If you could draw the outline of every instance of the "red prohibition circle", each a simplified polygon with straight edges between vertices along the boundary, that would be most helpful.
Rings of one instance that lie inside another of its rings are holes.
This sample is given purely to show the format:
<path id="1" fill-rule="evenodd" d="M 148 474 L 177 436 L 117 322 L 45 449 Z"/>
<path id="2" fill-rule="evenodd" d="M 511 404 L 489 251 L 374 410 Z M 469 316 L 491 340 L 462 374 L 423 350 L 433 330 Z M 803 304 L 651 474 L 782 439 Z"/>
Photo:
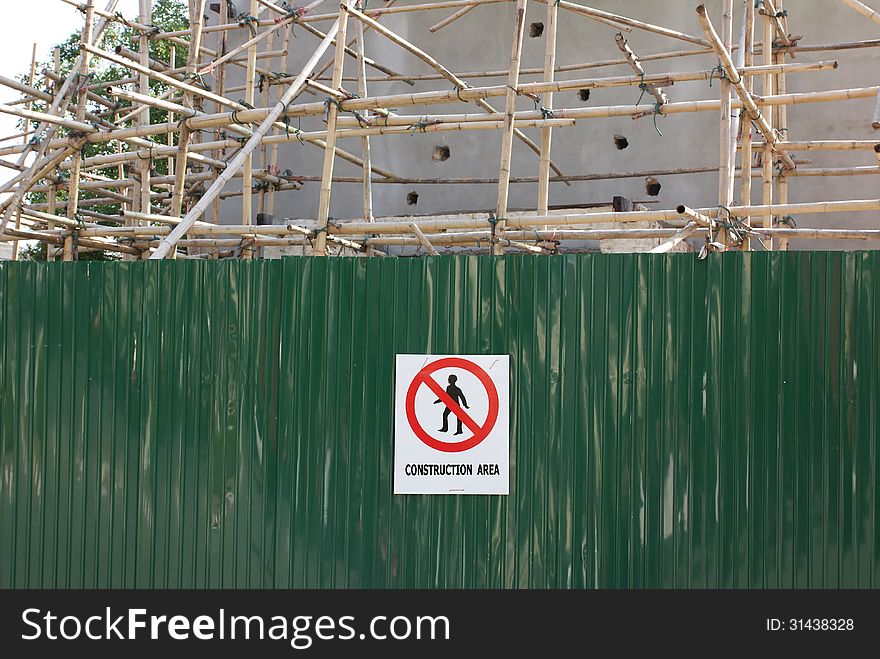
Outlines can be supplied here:
<path id="1" fill-rule="evenodd" d="M 425 367 L 416 374 L 407 391 L 405 403 L 406 414 L 410 426 L 418 438 L 428 446 L 436 450 L 449 453 L 466 451 L 476 446 L 486 439 L 493 428 L 497 420 L 499 408 L 498 393 L 493 381 L 486 371 L 473 362 L 457 357 L 448 357 L 433 362 Z M 478 378 L 486 390 L 488 397 L 488 411 L 487 418 L 470 439 L 454 443 L 440 441 L 430 436 L 424 429 L 418 421 L 415 410 L 415 400 L 418 389 L 432 373 L 443 368 L 459 368 L 469 372 Z"/>

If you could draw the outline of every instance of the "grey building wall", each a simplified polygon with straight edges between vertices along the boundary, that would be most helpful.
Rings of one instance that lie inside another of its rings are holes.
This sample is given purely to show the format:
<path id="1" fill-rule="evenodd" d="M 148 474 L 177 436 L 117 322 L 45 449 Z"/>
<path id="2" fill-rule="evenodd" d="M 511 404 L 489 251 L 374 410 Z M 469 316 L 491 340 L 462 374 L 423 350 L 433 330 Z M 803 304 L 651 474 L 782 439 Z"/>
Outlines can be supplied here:
<path id="1" fill-rule="evenodd" d="M 553 158 L 567 174 L 620 172 L 718 165 L 719 145 L 717 111 L 659 117 L 660 137 L 649 118 L 635 121 L 627 117 L 580 120 L 576 127 L 554 130 Z M 427 28 L 453 12 L 452 8 L 384 16 L 381 23 L 423 48 L 455 72 L 507 68 L 515 3 L 498 3 L 477 8 L 462 19 L 432 35 Z M 502 137 L 498 131 L 421 134 L 373 138 L 373 162 L 404 177 L 496 177 Z M 666 209 L 684 203 L 695 207 L 717 204 L 717 173 L 659 177 L 662 187 L 659 197 L 646 197 L 642 177 L 551 186 L 551 206 L 609 202 L 616 194 Z M 374 185 L 373 195 L 375 216 L 493 209 L 496 201 L 496 185 Z M 791 34 L 804 35 L 801 45 L 880 38 L 880 28 L 835 0 L 801 0 L 787 2 Z M 871 129 L 873 99 L 793 106 L 789 110 L 790 139 L 873 139 L 879 135 Z M 880 50 L 874 49 L 798 54 L 796 62 L 836 59 L 840 65 L 836 71 L 789 74 L 787 82 L 789 93 L 876 85 L 880 79 Z M 558 65 L 618 58 L 614 29 L 560 9 Z M 590 5 L 702 36 L 695 9 L 698 0 L 594 0 Z M 790 179 L 790 202 L 879 197 L 877 176 Z M 366 53 L 403 74 L 434 73 L 425 64 L 377 34 L 367 32 Z M 301 191 L 278 192 L 275 217 L 314 218 L 317 211 L 319 183 L 306 183 Z M 574 91 L 555 94 L 554 108 L 631 104 L 640 96 L 637 88 L 595 89 L 585 104 Z M 300 175 L 321 175 L 322 150 L 295 143 L 281 146 L 279 166 Z M 330 213 L 333 218 L 357 218 L 363 213 L 360 184 L 334 184 Z M 270 69 L 297 73 L 320 42 L 300 27 L 295 27 L 287 63 L 273 62 Z M 878 227 L 878 213 L 798 216 L 798 226 Z M 872 152 L 816 152 L 797 155 L 812 160 L 815 167 L 839 167 L 877 164 Z M 633 50 L 639 55 L 691 48 L 687 43 L 636 30 L 626 36 Z M 706 55 L 645 63 L 647 72 L 708 70 L 718 62 Z M 718 83 L 679 83 L 667 89 L 670 102 L 717 98 Z M 536 176 L 538 157 L 521 143 L 514 141 L 513 176 Z M 510 190 L 511 209 L 535 208 L 537 184 L 516 184 Z M 522 67 L 542 67 L 545 38 L 529 38 L 527 27 Z M 624 65 L 557 74 L 559 79 L 627 75 L 631 70 Z M 402 114 L 477 112 L 475 104 L 400 108 Z M 370 82 L 369 94 L 403 93 L 415 89 L 401 82 Z M 545 21 L 546 5 L 534 1 L 527 6 L 527 23 Z M 236 197 L 223 203 L 223 220 L 240 220 L 240 201 Z M 450 89 L 446 80 L 419 82 L 415 90 Z M 440 163 L 431 158 L 437 145 L 449 146 L 452 157 Z M 337 159 L 336 174 L 359 175 L 358 167 Z M 720 25 L 721 0 L 706 2 L 715 25 Z M 324 118 L 303 119 L 302 130 L 321 130 Z M 504 84 L 504 77 L 469 79 L 471 85 Z M 339 146 L 359 155 L 360 139 L 341 140 Z M 612 142 L 615 134 L 626 135 L 630 147 L 619 151 Z M 230 48 L 250 37 L 244 29 L 230 35 Z M 864 242 L 823 244 L 827 248 L 863 248 Z M 354 59 L 346 58 L 346 77 L 356 74 Z M 519 98 L 518 109 L 534 109 L 531 99 Z M 419 193 L 417 206 L 406 205 L 409 192 Z M 742 3 L 736 1 L 735 30 L 737 34 Z M 331 12 L 336 3 L 326 3 L 314 11 Z M 541 75 L 524 75 L 522 81 L 541 80 Z M 354 80 L 343 83 L 347 90 L 357 91 Z M 539 142 L 538 128 L 525 131 Z M 301 101 L 324 100 L 306 93 Z M 503 97 L 489 100 L 502 110 Z M 760 185 L 756 185 L 754 201 L 760 204 Z M 233 79 L 242 73 L 230 67 Z"/>

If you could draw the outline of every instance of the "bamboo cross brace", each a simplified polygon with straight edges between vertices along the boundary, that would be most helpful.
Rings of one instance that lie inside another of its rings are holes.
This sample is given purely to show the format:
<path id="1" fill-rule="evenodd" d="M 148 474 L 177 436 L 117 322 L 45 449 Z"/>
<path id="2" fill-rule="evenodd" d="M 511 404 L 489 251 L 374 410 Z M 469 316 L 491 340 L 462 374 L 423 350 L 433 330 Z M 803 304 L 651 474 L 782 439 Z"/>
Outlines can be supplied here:
<path id="1" fill-rule="evenodd" d="M 347 8 L 346 12 L 414 55 L 442 74 L 445 78 L 454 84 L 456 88 L 454 92 L 460 99 L 464 98 L 459 94 L 464 90 L 468 89 L 469 85 L 424 51 L 364 14 L 352 8 Z M 519 130 L 515 128 L 514 135 L 540 156 L 540 147 Z M 495 112 L 494 108 L 487 102 L 481 98 L 475 99 L 478 106 L 487 112 Z M 560 175 L 564 175 L 561 170 L 555 164 L 551 163 L 553 170 Z"/>
<path id="2" fill-rule="evenodd" d="M 721 61 L 721 65 L 728 79 L 739 97 L 744 108 L 764 137 L 767 143 L 773 145 L 778 151 L 786 169 L 795 169 L 795 165 L 791 158 L 779 144 L 781 140 L 770 125 L 759 109 L 755 101 L 745 88 L 742 78 L 733 63 L 729 52 L 725 47 L 708 17 L 705 5 L 699 5 L 697 11 L 703 29 Z"/>
<path id="3" fill-rule="evenodd" d="M 414 82 L 405 78 L 403 75 L 390 68 L 378 63 L 375 59 L 364 56 L 363 58 L 365 65 L 389 76 L 400 78 L 400 81 L 414 87 Z M 304 30 L 312 34 L 322 40 L 326 35 L 322 32 L 308 23 L 301 23 Z M 348 46 L 346 46 L 345 51 L 348 56 L 358 60 L 361 56 Z"/>
<path id="4" fill-rule="evenodd" d="M 47 110 L 46 114 L 62 114 L 65 102 L 74 80 L 76 76 L 69 76 L 55 95 L 55 100 Z M 43 123 L 36 129 L 32 143 L 48 142 L 54 134 L 56 125 Z M 95 44 L 99 41 L 110 22 L 108 19 L 102 19 L 94 31 L 93 38 Z M 108 0 L 106 13 L 111 13 L 115 10 L 118 0 Z M 71 70 L 79 70 L 81 63 L 82 53 L 81 52 Z M 17 164 L 22 164 L 30 150 L 30 145 L 23 153 Z M 43 132 L 47 133 L 45 137 Z"/>
<path id="5" fill-rule="evenodd" d="M 693 235 L 700 231 L 700 226 L 697 222 L 691 221 L 666 241 L 648 251 L 649 253 L 658 254 L 668 253 L 677 246 Z"/>
<path id="6" fill-rule="evenodd" d="M 424 249 L 432 256 L 438 256 L 438 253 L 416 222 L 410 222 L 408 226 Z"/>
<path id="7" fill-rule="evenodd" d="M 777 11 L 773 0 L 760 0 L 763 5 L 759 11 L 761 15 L 767 16 L 770 20 L 777 34 L 781 43 L 786 47 L 790 47 L 794 45 L 794 41 L 788 35 L 780 19 L 781 12 Z"/>
<path id="8" fill-rule="evenodd" d="M 599 18 L 610 22 L 616 27 L 621 25 L 638 29 L 699 45 L 709 47 L 710 45 L 707 41 L 678 31 L 623 16 L 562 0 L 550 0 L 556 2 L 562 8 L 594 19 Z M 548 0 L 537 0 L 546 3 Z"/>
<path id="9" fill-rule="evenodd" d="M 644 77 L 646 73 L 638 58 L 628 44 L 626 39 L 622 33 L 615 34 L 615 41 L 619 49 L 623 52 L 626 59 L 630 66 L 639 76 Z M 665 105 L 668 101 L 662 89 L 656 85 L 641 83 L 642 89 L 652 95 L 659 106 Z"/>
<path id="10" fill-rule="evenodd" d="M 227 168 L 217 177 L 202 197 L 187 214 L 173 232 L 166 237 L 149 258 L 153 260 L 163 259 L 175 248 L 175 244 L 186 234 L 188 228 L 199 219 L 208 207 L 220 193 L 225 185 L 242 167 L 246 158 L 258 145 L 284 111 L 291 98 L 299 91 L 323 54 L 329 47 L 339 28 L 340 22 L 338 18 L 336 22 L 328 31 L 328 36 L 322 42 L 305 65 L 302 71 L 244 146 L 228 164 Z"/>
<path id="11" fill-rule="evenodd" d="M 428 28 L 430 32 L 434 33 L 445 27 L 475 9 L 479 5 L 473 4 L 461 8 L 446 18 Z"/>
<path id="12" fill-rule="evenodd" d="M 188 84 L 160 72 L 152 70 L 148 67 L 131 61 L 87 44 L 81 44 L 81 50 L 85 51 L 109 61 L 147 76 L 183 91 L 197 95 L 225 107 L 230 107 L 240 111 L 246 108 L 241 104 L 215 94 L 211 92 Z"/>
<path id="13" fill-rule="evenodd" d="M 858 0 L 842 0 L 844 4 L 876 23 L 880 26 L 880 14 L 868 6 Z"/>

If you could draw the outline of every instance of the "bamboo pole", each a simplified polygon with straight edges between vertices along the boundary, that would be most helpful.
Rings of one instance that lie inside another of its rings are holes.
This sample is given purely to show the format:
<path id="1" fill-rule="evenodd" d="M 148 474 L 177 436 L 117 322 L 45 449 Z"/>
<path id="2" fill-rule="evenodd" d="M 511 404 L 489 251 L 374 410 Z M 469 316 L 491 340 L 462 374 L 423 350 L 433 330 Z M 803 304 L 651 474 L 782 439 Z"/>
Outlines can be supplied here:
<path id="1" fill-rule="evenodd" d="M 361 137 L 361 157 L 363 161 L 363 184 L 362 188 L 363 202 L 363 216 L 365 221 L 370 222 L 374 220 L 373 211 L 372 190 L 371 145 L 369 136 L 365 135 Z M 364 32 L 364 24 L 356 20 L 355 27 L 356 46 L 358 58 L 358 96 L 367 97 L 366 62 Z M 364 118 L 369 123 L 370 115 L 366 114 Z M 356 6 L 361 9 L 361 5 Z"/>
<path id="2" fill-rule="evenodd" d="M 253 193 L 252 189 L 253 171 L 253 152 L 244 159 L 242 186 L 243 193 L 242 200 L 242 224 L 247 225 L 253 224 Z M 247 57 L 246 88 L 245 92 L 247 105 L 253 107 L 255 99 L 256 71 L 256 61 L 257 47 L 256 40 L 252 39 L 241 47 L 247 46 Z M 256 15 L 259 9 L 257 0 L 250 0 L 250 15 Z M 242 250 L 241 258 L 251 258 L 253 252 L 249 250 Z M 282 22 L 281 27 L 290 23 L 291 19 Z M 269 29 L 266 33 L 270 34 L 275 30 Z"/>
<path id="3" fill-rule="evenodd" d="M 430 32 L 434 33 L 445 27 L 475 9 L 479 5 L 474 4 L 463 7 L 446 18 L 428 28 Z"/>
<path id="4" fill-rule="evenodd" d="M 554 0 L 563 9 L 592 18 L 604 19 L 611 22 L 616 27 L 621 25 L 649 32 L 703 46 L 708 47 L 709 43 L 702 39 L 674 30 L 623 16 L 562 0 Z M 538 0 L 545 3 L 549 0 Z"/>
<path id="5" fill-rule="evenodd" d="M 773 146 L 771 141 L 765 139 L 765 147 L 762 153 L 762 196 L 764 208 L 771 209 L 773 201 Z M 770 17 L 765 14 L 763 24 L 763 41 L 765 45 L 762 53 L 764 65 L 773 64 L 773 53 L 772 48 L 766 47 L 766 44 L 771 44 L 773 39 L 774 26 Z M 764 97 L 774 95 L 774 75 L 767 74 L 764 78 L 762 90 Z M 772 227 L 773 223 L 772 213 L 768 209 L 763 216 L 762 227 L 767 228 Z M 767 123 L 772 125 L 774 114 L 773 107 L 768 107 L 763 110 Z M 771 239 L 766 246 L 768 250 L 772 251 L 774 246 Z"/>
<path id="6" fill-rule="evenodd" d="M 416 223 L 412 222 L 408 226 L 416 237 L 418 241 L 430 256 L 438 256 L 438 253 L 431 243 Z"/>
<path id="7" fill-rule="evenodd" d="M 552 144 L 552 127 L 544 126 L 541 132 L 541 148 L 538 177 L 539 176 L 537 208 L 538 212 L 546 213 L 549 208 L 549 192 L 550 164 Z M 555 75 L 556 63 L 558 5 L 554 3 L 547 3 L 546 14 L 546 37 L 544 71 L 544 81 L 553 82 Z M 542 99 L 543 106 L 552 112 L 553 104 L 553 91 L 545 92 Z"/>
<path id="8" fill-rule="evenodd" d="M 776 179 L 776 192 L 779 203 L 783 205 L 789 203 L 788 169 L 782 169 Z M 775 114 L 775 133 L 786 138 L 790 137 L 788 133 L 787 108 L 782 105 Z M 786 76 L 782 74 L 776 77 L 777 92 L 783 94 L 787 91 Z M 784 0 L 778 0 L 779 10 L 777 14 L 782 13 L 786 16 L 783 20 L 784 32 L 787 32 L 788 17 L 784 12 Z M 774 56 L 778 63 L 784 63 L 785 57 L 785 51 L 777 51 Z M 779 251 L 787 251 L 789 246 L 789 239 L 784 239 L 779 242 Z"/>
<path id="9" fill-rule="evenodd" d="M 328 31 L 328 37 L 324 39 L 308 61 L 300 74 L 256 130 L 252 136 L 229 163 L 227 167 L 216 179 L 202 197 L 187 214 L 173 232 L 167 236 L 150 256 L 151 260 L 163 259 L 173 250 L 176 243 L 193 223 L 200 218 L 206 209 L 220 193 L 225 185 L 242 167 L 245 157 L 259 145 L 263 136 L 268 132 L 274 123 L 281 115 L 292 97 L 301 89 L 310 73 L 329 46 L 332 38 L 336 35 L 339 28 L 339 19 Z M 339 40 L 344 43 L 344 39 Z"/>
<path id="10" fill-rule="evenodd" d="M 335 158 L 333 151 L 337 137 L 336 126 L 339 110 L 338 104 L 330 101 L 327 105 L 327 133 L 317 218 L 319 229 L 315 242 L 314 255 L 319 256 L 327 256 L 326 247 L 329 223 L 329 211 L 332 186 L 332 177 Z M 338 30 L 335 36 L 336 44 L 334 64 L 331 85 L 333 89 L 340 89 L 345 60 L 345 49 L 348 19 L 349 14 L 347 10 L 354 0 L 345 0 L 340 6 L 339 15 L 337 20 Z"/>
<path id="11" fill-rule="evenodd" d="M 858 0 L 842 0 L 843 3 L 872 21 L 880 25 L 880 14 Z"/>
<path id="12" fill-rule="evenodd" d="M 347 13 L 351 15 L 420 59 L 439 72 L 447 79 L 455 85 L 454 93 L 460 101 L 464 101 L 464 93 L 469 87 L 466 82 L 461 79 L 435 59 L 424 51 L 355 9 L 347 9 Z M 540 156 L 540 148 L 533 141 L 520 131 L 515 129 L 514 135 Z M 487 112 L 494 113 L 494 108 L 482 98 L 475 98 L 477 105 Z M 557 166 L 551 162 L 551 166 L 557 174 L 562 175 L 562 171 Z M 506 88 L 503 95 L 508 94 Z"/>
<path id="13" fill-rule="evenodd" d="M 740 200 L 741 205 L 750 206 L 752 198 L 752 163 L 753 157 L 751 137 L 752 133 L 752 125 L 750 121 L 742 121 L 740 126 L 741 136 L 740 140 L 741 150 L 741 177 Z M 743 48 L 743 64 L 744 68 L 752 67 L 753 63 L 755 12 L 755 3 L 751 0 L 743 0 L 744 21 Z M 754 88 L 754 79 L 750 75 L 746 80 L 746 92 L 751 95 Z M 751 241 L 747 238 L 744 242 L 743 249 L 751 250 Z M 743 221 L 746 226 L 751 226 L 751 216 L 747 214 Z"/>
<path id="14" fill-rule="evenodd" d="M 74 155 L 73 165 L 71 169 L 68 204 L 67 209 L 67 217 L 72 220 L 76 219 L 78 208 L 80 174 L 82 163 L 82 153 L 78 150 Z M 94 0 L 87 0 L 84 29 L 81 34 L 81 43 L 91 43 L 92 37 Z M 78 98 L 77 102 L 78 108 L 76 116 L 78 122 L 83 122 L 87 100 L 86 90 L 81 87 L 78 91 Z M 75 257 L 74 250 L 74 239 L 72 235 L 65 238 L 63 245 L 63 261 L 71 261 Z M 90 57 L 85 53 L 80 59 L 80 68 L 78 72 L 80 82 L 88 78 L 90 63 Z"/>
<path id="15" fill-rule="evenodd" d="M 778 37 L 783 46 L 788 47 L 792 46 L 793 42 L 789 36 L 780 19 L 784 14 L 775 7 L 773 0 L 760 0 L 762 5 L 760 13 L 768 18 Z M 779 0 L 781 8 L 781 0 Z"/>
<path id="16" fill-rule="evenodd" d="M 880 130 L 880 93 L 878 93 L 874 114 L 872 122 L 872 127 L 876 130 Z"/>
<path id="17" fill-rule="evenodd" d="M 734 177 L 734 164 L 731 160 L 731 151 L 730 146 L 732 131 L 731 77 L 739 77 L 732 62 L 725 62 L 724 56 L 732 51 L 733 0 L 722 0 L 722 34 L 720 39 L 709 21 L 704 5 L 700 5 L 697 10 L 704 31 L 721 59 L 721 66 L 725 72 L 720 85 L 721 93 L 719 189 L 718 196 L 720 207 L 725 208 L 732 206 L 732 181 Z M 727 244 L 727 234 L 723 230 L 720 234 L 720 242 Z"/>
<path id="18" fill-rule="evenodd" d="M 519 82 L 519 72 L 523 43 L 527 0 L 518 0 L 516 7 L 512 40 L 510 66 L 505 103 L 505 124 L 502 136 L 502 145 L 499 169 L 499 179 L 497 201 L 493 226 L 493 234 L 504 229 L 508 208 L 513 140 L 515 127 L 515 118 L 517 94 L 516 90 Z M 504 245 L 495 240 L 493 235 L 492 251 L 493 255 L 504 255 Z"/>
<path id="19" fill-rule="evenodd" d="M 687 225 L 672 236 L 666 241 L 656 247 L 649 250 L 649 253 L 660 254 L 667 253 L 692 236 L 700 230 L 700 226 L 695 222 L 689 222 Z"/>
<path id="20" fill-rule="evenodd" d="M 756 102 L 746 89 L 742 78 L 732 62 L 729 49 L 722 43 L 709 19 L 704 5 L 700 5 L 697 10 L 702 25 L 710 41 L 718 54 L 727 79 L 739 96 L 743 107 L 764 137 L 766 142 L 779 152 L 784 165 L 788 169 L 795 169 L 794 163 L 779 144 L 782 141 L 774 130 L 769 120 L 763 116 Z M 728 151 L 729 135 L 723 145 L 724 151 Z M 724 109 L 724 104 L 722 99 L 722 109 Z M 729 119 L 730 107 L 727 113 Z M 733 0 L 725 0 L 726 3 Z"/>
<path id="21" fill-rule="evenodd" d="M 32 49 L 32 56 L 29 74 L 28 85 L 33 89 L 36 66 L 36 56 L 37 44 L 34 43 Z M 19 255 L 19 241 L 15 240 L 12 244 L 12 249 L 11 260 L 16 261 Z M 30 124 L 26 121 L 24 125 L 23 143 L 27 144 L 30 132 Z M 20 228 L 21 224 L 21 207 L 19 206 L 17 210 L 16 229 Z M 31 100 L 29 99 L 24 108 L 29 111 L 31 108 Z"/>

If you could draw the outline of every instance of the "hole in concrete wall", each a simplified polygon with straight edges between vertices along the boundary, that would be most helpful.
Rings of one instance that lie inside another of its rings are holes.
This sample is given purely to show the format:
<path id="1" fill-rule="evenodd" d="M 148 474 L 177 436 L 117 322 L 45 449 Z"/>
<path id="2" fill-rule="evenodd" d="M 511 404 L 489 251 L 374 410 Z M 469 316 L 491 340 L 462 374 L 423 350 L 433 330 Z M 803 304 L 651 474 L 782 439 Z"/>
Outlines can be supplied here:
<path id="1" fill-rule="evenodd" d="M 648 177 L 645 181 L 645 186 L 646 194 L 650 196 L 658 196 L 662 187 L 659 181 L 652 177 Z"/>
<path id="2" fill-rule="evenodd" d="M 628 148 L 629 144 L 628 140 L 625 136 L 616 134 L 613 139 L 615 145 L 618 150 L 623 150 Z"/>
<path id="3" fill-rule="evenodd" d="M 406 200 L 408 205 L 412 206 L 418 203 L 419 194 L 414 191 L 410 191 L 412 192 L 407 193 Z"/>
<path id="4" fill-rule="evenodd" d="M 544 24 L 541 22 L 535 22 L 530 24 L 529 33 L 530 38 L 537 38 L 542 36 L 544 29 Z"/>
<path id="5" fill-rule="evenodd" d="M 435 146 L 433 151 L 432 160 L 436 162 L 441 162 L 447 160 L 451 157 L 451 151 L 449 146 L 443 145 Z"/>
<path id="6" fill-rule="evenodd" d="M 591 89 L 582 89 L 578 91 L 578 96 L 579 100 L 585 102 L 589 100 L 591 95 Z"/>

